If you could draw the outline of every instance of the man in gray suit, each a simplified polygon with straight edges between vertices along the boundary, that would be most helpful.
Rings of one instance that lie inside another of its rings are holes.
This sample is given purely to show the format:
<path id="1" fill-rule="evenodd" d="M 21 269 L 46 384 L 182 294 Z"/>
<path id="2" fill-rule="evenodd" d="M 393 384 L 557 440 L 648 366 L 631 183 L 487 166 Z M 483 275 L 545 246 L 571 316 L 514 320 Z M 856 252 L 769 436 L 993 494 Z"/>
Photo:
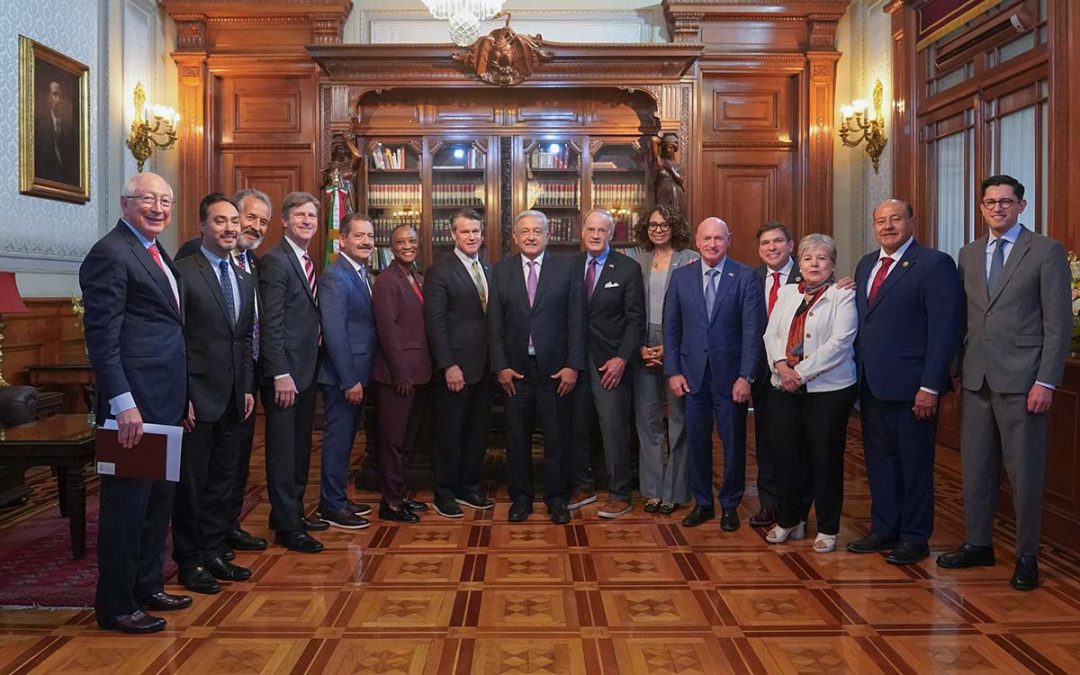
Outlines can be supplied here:
<path id="1" fill-rule="evenodd" d="M 1055 387 L 1061 382 L 1071 334 L 1071 274 L 1062 244 L 1026 229 L 1018 220 L 1026 205 L 1023 185 L 1009 175 L 992 176 L 982 182 L 981 211 L 990 233 L 962 248 L 958 259 L 967 299 L 966 335 L 962 355 L 963 414 L 961 443 L 966 539 L 959 549 L 938 557 L 938 567 L 953 568 L 994 565 L 992 534 L 1000 465 L 1003 460 L 1012 487 L 1017 523 L 1015 572 L 1009 584 L 1018 591 L 1038 588 L 1037 564 L 1048 413 Z"/>

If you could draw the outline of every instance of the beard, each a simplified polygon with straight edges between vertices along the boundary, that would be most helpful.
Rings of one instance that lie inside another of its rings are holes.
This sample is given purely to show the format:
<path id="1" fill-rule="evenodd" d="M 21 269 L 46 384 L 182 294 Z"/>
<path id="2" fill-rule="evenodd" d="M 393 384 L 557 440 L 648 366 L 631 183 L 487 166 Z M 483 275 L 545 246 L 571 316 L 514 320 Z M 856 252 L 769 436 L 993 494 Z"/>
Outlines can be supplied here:
<path id="1" fill-rule="evenodd" d="M 245 232 L 237 239 L 238 248 L 242 251 L 254 251 L 263 243 L 265 236 L 253 237 Z"/>

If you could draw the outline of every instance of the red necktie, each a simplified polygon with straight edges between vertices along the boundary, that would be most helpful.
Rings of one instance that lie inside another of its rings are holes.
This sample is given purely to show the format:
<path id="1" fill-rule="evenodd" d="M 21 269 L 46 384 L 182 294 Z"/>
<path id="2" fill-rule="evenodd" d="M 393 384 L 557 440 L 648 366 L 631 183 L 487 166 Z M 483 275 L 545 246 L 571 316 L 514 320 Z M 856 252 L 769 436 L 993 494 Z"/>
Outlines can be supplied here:
<path id="1" fill-rule="evenodd" d="M 768 301 L 768 313 L 770 316 L 778 297 L 780 282 L 780 272 L 772 272 L 773 282 Z"/>
<path id="2" fill-rule="evenodd" d="M 880 259 L 880 266 L 873 280 L 868 299 L 870 304 L 874 303 L 879 290 L 886 278 L 891 265 L 896 261 L 890 257 L 884 257 Z"/>
<path id="3" fill-rule="evenodd" d="M 166 277 L 167 281 L 169 280 L 169 274 L 164 263 L 156 243 L 156 242 L 149 246 L 147 250 L 150 255 Z M 174 298 L 179 311 L 179 302 L 173 290 Z M 172 285 L 170 280 L 169 284 L 171 289 Z"/>
<path id="4" fill-rule="evenodd" d="M 317 285 L 315 280 L 314 267 L 311 259 L 306 252 L 303 257 L 305 272 L 307 279 L 313 298 L 317 300 Z"/>

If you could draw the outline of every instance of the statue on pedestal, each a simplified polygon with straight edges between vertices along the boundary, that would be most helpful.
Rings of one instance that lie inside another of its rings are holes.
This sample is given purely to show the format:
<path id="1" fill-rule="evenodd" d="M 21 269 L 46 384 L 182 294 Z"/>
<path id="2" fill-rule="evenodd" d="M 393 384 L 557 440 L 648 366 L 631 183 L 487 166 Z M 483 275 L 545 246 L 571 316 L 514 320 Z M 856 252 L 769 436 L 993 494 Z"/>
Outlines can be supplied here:
<path id="1" fill-rule="evenodd" d="M 661 137 L 652 137 L 651 142 L 651 149 L 655 175 L 654 182 L 655 200 L 656 204 L 665 206 L 685 217 L 685 185 L 682 165 L 676 160 L 679 149 L 679 139 L 676 133 L 666 133 Z"/>

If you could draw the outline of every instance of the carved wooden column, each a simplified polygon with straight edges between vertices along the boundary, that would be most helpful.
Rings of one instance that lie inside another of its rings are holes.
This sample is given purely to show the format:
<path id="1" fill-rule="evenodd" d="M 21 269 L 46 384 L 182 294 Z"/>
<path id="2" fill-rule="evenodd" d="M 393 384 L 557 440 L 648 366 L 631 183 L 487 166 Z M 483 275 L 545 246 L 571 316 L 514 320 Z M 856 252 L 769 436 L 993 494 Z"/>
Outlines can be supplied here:
<path id="1" fill-rule="evenodd" d="M 196 226 L 189 214 L 196 214 L 201 197 L 210 192 L 212 177 L 210 137 L 207 133 L 207 101 L 208 79 L 206 44 L 206 17 L 202 15 L 178 15 L 174 17 L 178 39 L 178 50 L 172 55 L 178 70 L 180 126 L 177 147 L 180 154 L 180 184 L 177 188 L 178 201 L 173 213 L 179 214 L 180 240 L 185 241 L 193 236 Z"/>
<path id="2" fill-rule="evenodd" d="M 917 36 L 916 23 L 916 12 L 900 0 L 892 0 L 884 6 L 883 11 L 891 16 L 892 26 L 892 88 L 893 94 L 892 115 L 889 121 L 892 127 L 886 129 L 893 155 L 892 194 L 910 201 L 916 214 L 922 213 L 919 202 L 921 191 L 916 189 L 919 168 L 916 161 L 918 140 L 915 125 L 915 104 L 916 99 L 915 76 L 916 52 L 914 42 Z M 921 241 L 936 241 L 931 232 L 920 230 L 917 234 Z"/>
<path id="3" fill-rule="evenodd" d="M 833 228 L 832 216 L 833 200 L 832 164 L 833 160 L 833 131 L 836 65 L 840 55 L 837 51 L 825 52 L 811 52 L 807 54 L 808 81 L 809 89 L 807 98 L 809 125 L 806 131 L 806 169 L 803 173 L 803 210 L 802 221 L 805 225 L 804 232 L 832 234 Z"/>

